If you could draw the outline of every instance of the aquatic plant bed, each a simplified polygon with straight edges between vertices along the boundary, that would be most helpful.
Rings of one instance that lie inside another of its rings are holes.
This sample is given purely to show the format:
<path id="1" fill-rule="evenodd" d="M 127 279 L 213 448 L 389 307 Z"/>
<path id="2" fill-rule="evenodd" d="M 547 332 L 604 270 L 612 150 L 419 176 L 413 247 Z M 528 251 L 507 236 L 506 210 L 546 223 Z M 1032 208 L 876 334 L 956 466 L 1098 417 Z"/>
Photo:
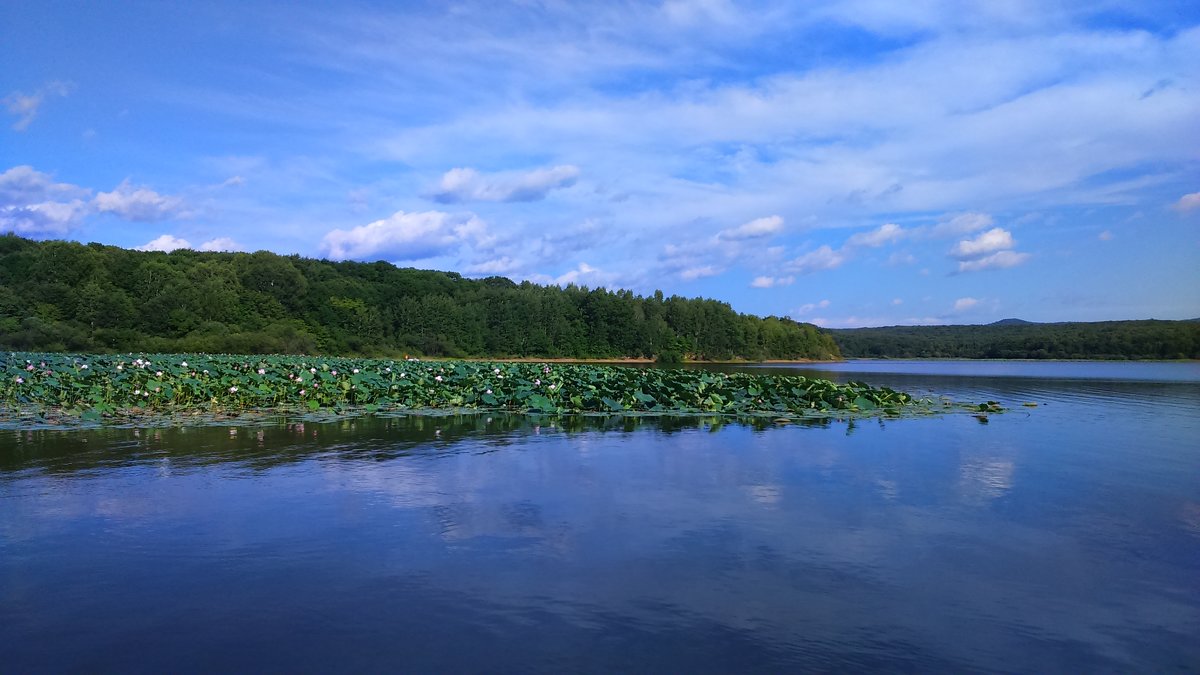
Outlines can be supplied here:
<path id="1" fill-rule="evenodd" d="M 200 416 L 209 421 L 250 413 L 379 412 L 445 410 L 489 410 L 546 414 L 636 414 L 669 415 L 715 414 L 786 419 L 854 415 L 867 416 L 936 413 L 954 410 L 991 411 L 995 405 L 961 406 L 855 382 L 843 384 L 799 376 L 733 374 L 696 370 L 628 368 L 619 366 L 497 362 L 415 361 L 298 356 L 256 356 L 185 354 L 87 355 L 8 353 L 0 356 L 0 400 L 6 420 L 74 417 L 84 421 L 125 420 L 140 416 Z"/>

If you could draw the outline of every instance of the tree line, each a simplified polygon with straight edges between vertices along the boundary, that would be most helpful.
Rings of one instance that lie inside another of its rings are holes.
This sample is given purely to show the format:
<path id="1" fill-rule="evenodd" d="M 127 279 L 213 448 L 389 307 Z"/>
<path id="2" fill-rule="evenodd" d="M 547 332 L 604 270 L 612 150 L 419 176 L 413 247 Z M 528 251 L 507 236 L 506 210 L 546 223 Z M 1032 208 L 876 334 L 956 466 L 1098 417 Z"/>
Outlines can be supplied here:
<path id="1" fill-rule="evenodd" d="M 828 359 L 840 356 L 830 333 L 789 319 L 738 314 L 726 303 L 710 299 L 638 294 L 572 285 L 562 288 L 500 278 L 468 279 L 455 273 L 399 268 L 387 262 L 338 262 L 270 253 L 209 253 L 181 249 L 170 253 L 133 251 L 94 243 L 28 240 L 11 234 L 0 236 L 0 348 L 32 351 L 274 353 L 386 356 L 602 358 L 615 357 L 657 357 L 661 359 Z"/>
<path id="2" fill-rule="evenodd" d="M 983 359 L 1195 359 L 1200 358 L 1200 321 L 1134 320 L 1130 321 L 1033 323 L 1008 320 L 987 325 L 903 326 L 833 330 L 832 333 L 845 358 L 960 358 Z"/>

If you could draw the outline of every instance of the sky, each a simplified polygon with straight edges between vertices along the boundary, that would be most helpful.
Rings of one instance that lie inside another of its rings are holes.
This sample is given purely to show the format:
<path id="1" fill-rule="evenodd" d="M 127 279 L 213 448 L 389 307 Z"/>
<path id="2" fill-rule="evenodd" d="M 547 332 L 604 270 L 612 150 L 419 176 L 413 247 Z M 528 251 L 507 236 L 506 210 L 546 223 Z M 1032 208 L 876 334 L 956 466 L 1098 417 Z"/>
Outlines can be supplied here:
<path id="1" fill-rule="evenodd" d="M 154 250 L 259 250 L 534 281 L 716 298 L 745 313 L 785 316 L 827 327 L 983 323 L 1014 317 L 1037 322 L 1200 318 L 1200 4 L 1192 0 L 918 0 L 571 2 L 529 0 L 469 2 L 38 2 L 0 4 L 0 232 Z"/>

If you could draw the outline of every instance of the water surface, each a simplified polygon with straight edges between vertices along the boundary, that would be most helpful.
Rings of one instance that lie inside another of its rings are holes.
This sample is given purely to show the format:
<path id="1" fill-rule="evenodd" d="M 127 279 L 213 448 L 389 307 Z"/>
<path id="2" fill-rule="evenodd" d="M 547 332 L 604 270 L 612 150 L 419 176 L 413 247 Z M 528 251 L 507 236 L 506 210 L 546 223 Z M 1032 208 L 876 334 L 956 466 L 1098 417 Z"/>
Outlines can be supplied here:
<path id="1" fill-rule="evenodd" d="M 800 370 L 971 400 L 999 400 L 1009 414 L 791 426 L 723 424 L 711 419 L 535 418 L 491 415 L 198 428 L 0 431 L 0 649 L 7 671 L 199 672 L 212 670 L 522 672 L 886 670 L 1023 671 L 1196 671 L 1200 660 L 1200 385 L 1187 364 L 1149 378 L 1133 364 L 1097 364 L 1097 370 L 996 372 L 991 364 L 947 362 L 904 369 L 888 372 L 822 364 Z"/>

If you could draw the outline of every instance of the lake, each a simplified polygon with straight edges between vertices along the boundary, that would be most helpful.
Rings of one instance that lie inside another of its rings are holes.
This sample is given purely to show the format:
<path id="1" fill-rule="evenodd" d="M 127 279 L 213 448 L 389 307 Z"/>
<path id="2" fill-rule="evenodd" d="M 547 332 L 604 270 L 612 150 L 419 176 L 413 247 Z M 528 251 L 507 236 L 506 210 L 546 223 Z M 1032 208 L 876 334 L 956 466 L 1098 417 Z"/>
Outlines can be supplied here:
<path id="1" fill-rule="evenodd" d="M 0 671 L 9 672 L 403 671 L 408 672 L 775 672 L 791 671 L 1194 672 L 1200 669 L 1200 367 L 1194 363 L 862 361 L 746 368 L 854 380 L 973 402 L 1000 401 L 1007 413 L 779 426 L 723 423 L 713 419 L 549 418 L 497 415 L 385 418 L 160 429 L 0 430 Z"/>

